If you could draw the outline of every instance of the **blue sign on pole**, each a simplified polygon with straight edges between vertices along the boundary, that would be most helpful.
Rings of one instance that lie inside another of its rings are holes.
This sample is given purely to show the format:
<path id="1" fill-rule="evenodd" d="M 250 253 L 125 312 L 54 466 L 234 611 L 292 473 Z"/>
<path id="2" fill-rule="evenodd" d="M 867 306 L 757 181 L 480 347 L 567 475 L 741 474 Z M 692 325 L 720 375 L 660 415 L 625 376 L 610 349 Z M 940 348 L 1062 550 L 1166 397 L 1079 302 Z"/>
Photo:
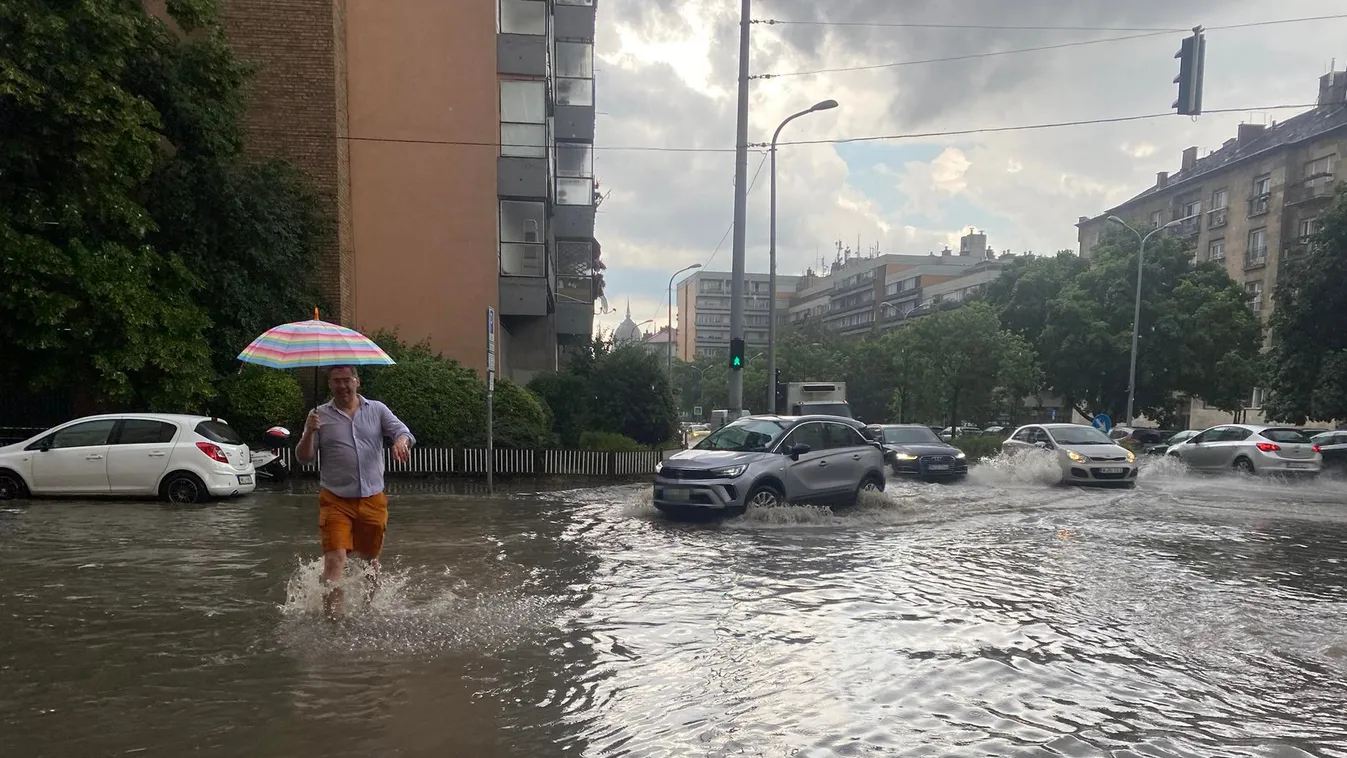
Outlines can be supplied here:
<path id="1" fill-rule="evenodd" d="M 1057 414 L 1057 409 L 1055 408 L 1051 408 L 1050 411 L 1050 416 L 1053 421 L 1055 421 Z"/>
<path id="2" fill-rule="evenodd" d="M 1106 433 L 1110 432 L 1113 426 L 1111 419 L 1107 414 L 1097 414 L 1092 421 L 1092 426 Z"/>

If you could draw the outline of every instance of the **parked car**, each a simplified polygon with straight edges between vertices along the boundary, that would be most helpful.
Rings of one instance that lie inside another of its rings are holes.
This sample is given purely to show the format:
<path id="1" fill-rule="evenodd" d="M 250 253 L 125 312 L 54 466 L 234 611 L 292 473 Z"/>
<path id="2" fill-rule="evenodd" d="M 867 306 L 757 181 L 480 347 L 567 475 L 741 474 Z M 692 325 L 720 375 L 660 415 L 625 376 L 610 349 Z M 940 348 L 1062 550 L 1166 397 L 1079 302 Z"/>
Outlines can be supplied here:
<path id="1" fill-rule="evenodd" d="M 1119 444 L 1129 440 L 1138 448 L 1144 450 L 1147 446 L 1160 444 L 1166 439 L 1175 434 L 1177 430 L 1169 430 L 1141 427 L 1116 427 L 1109 431 L 1108 436 Z"/>
<path id="2" fill-rule="evenodd" d="M 1243 424 L 1228 424 L 1210 428 L 1169 449 L 1166 454 L 1180 460 L 1191 469 L 1211 471 L 1236 471 L 1249 474 L 1280 473 L 1307 475 L 1316 475 L 1322 469 L 1322 457 L 1318 448 L 1298 430 L 1293 428 Z"/>
<path id="3" fill-rule="evenodd" d="M 1310 442 L 1318 447 L 1321 455 L 1323 468 L 1338 468 L 1347 467 L 1347 431 L 1340 430 L 1320 433 L 1310 438 Z"/>
<path id="4" fill-rule="evenodd" d="M 1135 455 L 1092 426 L 1061 423 L 1057 424 L 1039 424 L 1020 427 L 1002 445 L 1003 452 L 1011 455 L 1037 449 L 1054 452 L 1062 472 L 1062 482 L 1067 484 L 1135 487 L 1137 471 Z"/>
<path id="5" fill-rule="evenodd" d="M 911 424 L 872 425 L 887 452 L 886 459 L 894 476 L 914 477 L 926 480 L 947 480 L 965 477 L 969 471 L 965 453 L 942 440 L 926 426 Z"/>
<path id="6" fill-rule="evenodd" d="M 981 429 L 975 426 L 964 425 L 956 428 L 952 427 L 945 427 L 939 431 L 939 437 L 943 440 L 947 441 L 955 437 L 962 437 L 981 436 L 983 433 Z"/>
<path id="7" fill-rule="evenodd" d="M 996 425 L 994 426 L 989 426 L 981 431 L 982 436 L 1004 436 L 1010 429 L 1004 426 Z"/>
<path id="8" fill-rule="evenodd" d="M 209 498 L 244 495 L 255 490 L 255 474 L 248 447 L 236 431 L 223 420 L 202 416 L 162 414 L 119 414 L 86 417 L 62 424 L 20 443 L 0 448 L 0 500 L 35 495 L 150 495 L 181 503 L 197 503 Z"/>
<path id="9" fill-rule="evenodd" d="M 1202 430 L 1190 430 L 1179 431 L 1158 444 L 1154 444 L 1143 448 L 1144 453 L 1148 455 L 1163 455 L 1173 446 L 1178 444 L 1200 433 Z"/>
<path id="10" fill-rule="evenodd" d="M 851 419 L 832 416 L 789 416 L 761 415 L 741 418 L 716 430 L 690 450 L 678 452 L 657 465 L 653 488 L 653 504 L 663 512 L 718 511 L 731 515 L 742 514 L 748 506 L 768 507 L 789 502 L 829 505 L 855 504 L 862 492 L 884 490 L 884 454 L 880 445 L 864 436 L 864 425 Z"/>

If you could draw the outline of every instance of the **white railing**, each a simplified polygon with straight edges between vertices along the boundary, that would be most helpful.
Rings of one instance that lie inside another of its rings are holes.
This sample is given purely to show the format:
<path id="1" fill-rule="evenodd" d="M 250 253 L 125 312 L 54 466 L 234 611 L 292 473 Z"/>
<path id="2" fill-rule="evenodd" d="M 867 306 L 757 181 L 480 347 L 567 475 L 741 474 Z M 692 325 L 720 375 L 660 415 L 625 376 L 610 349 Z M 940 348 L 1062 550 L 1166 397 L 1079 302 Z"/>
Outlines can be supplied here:
<path id="1" fill-rule="evenodd" d="M 665 452 L 658 450 L 622 452 L 608 452 L 577 450 L 533 450 L 495 449 L 494 454 L 494 474 L 501 476 L 570 476 L 633 477 L 652 475 L 656 464 L 662 460 Z M 486 476 L 487 450 L 483 448 L 458 448 L 414 447 L 407 462 L 394 461 L 391 449 L 384 449 L 384 468 L 389 475 L 422 475 Z M 304 464 L 299 463 L 292 448 L 281 449 L 281 457 L 294 472 L 313 474 L 319 470 L 319 460 Z"/>

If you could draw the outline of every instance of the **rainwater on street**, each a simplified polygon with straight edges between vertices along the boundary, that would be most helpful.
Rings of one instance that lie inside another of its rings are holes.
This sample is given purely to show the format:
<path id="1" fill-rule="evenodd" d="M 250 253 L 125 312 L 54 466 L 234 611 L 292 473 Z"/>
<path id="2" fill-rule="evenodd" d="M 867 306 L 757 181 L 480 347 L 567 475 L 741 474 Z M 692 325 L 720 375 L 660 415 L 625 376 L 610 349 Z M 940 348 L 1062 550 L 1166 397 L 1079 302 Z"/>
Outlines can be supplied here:
<path id="1" fill-rule="evenodd" d="M 1330 479 L 1301 484 L 1192 476 L 1152 465 L 1135 491 L 1084 491 L 1048 485 L 1041 469 L 983 465 L 962 485 L 891 484 L 885 496 L 839 512 L 792 506 L 725 521 L 677 523 L 654 512 L 646 485 L 588 487 L 487 498 L 447 483 L 394 482 L 381 594 L 336 623 L 321 619 L 316 504 L 311 482 L 202 507 L 140 502 L 35 501 L 0 508 L 0 753 L 15 756 L 789 756 L 1347 756 L 1347 483 Z"/>

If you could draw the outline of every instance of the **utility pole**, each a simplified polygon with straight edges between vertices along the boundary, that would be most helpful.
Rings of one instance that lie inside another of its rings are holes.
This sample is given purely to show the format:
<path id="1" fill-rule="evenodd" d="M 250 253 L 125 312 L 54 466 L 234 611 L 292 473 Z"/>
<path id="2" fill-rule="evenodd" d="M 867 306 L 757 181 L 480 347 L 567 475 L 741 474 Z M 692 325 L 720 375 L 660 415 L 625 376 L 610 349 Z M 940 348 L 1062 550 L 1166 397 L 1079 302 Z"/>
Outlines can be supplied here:
<path id="1" fill-rule="evenodd" d="M 732 265 L 730 333 L 732 343 L 737 340 L 742 344 L 743 337 L 745 272 L 747 169 L 749 63 L 750 43 L 751 0 L 741 0 L 737 123 Z M 737 419 L 743 409 L 743 384 L 742 367 L 730 367 L 728 382 L 728 402 L 730 414 Z"/>

